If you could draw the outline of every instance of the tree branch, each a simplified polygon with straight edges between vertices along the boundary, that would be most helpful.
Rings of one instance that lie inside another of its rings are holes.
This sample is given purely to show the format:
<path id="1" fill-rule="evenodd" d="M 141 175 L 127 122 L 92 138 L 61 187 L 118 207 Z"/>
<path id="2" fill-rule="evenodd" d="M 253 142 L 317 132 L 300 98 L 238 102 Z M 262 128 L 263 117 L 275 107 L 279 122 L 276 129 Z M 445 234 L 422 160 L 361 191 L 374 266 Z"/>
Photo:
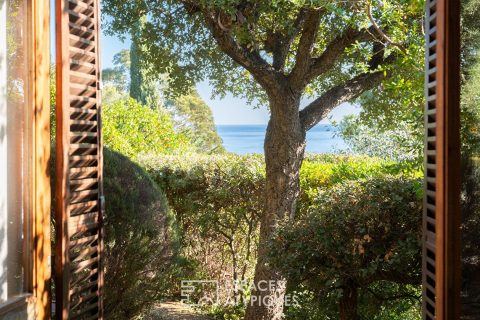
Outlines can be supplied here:
<path id="1" fill-rule="evenodd" d="M 358 41 L 361 42 L 373 39 L 372 33 L 375 29 L 371 27 L 368 29 L 363 29 L 359 30 L 351 28 L 348 29 L 342 34 L 330 42 L 323 53 L 319 57 L 312 59 L 312 64 L 306 76 L 304 85 L 308 84 L 312 80 L 330 70 L 338 60 L 338 57 L 344 53 L 345 49 Z"/>
<path id="2" fill-rule="evenodd" d="M 205 21 L 207 27 L 221 49 L 236 62 L 249 71 L 259 84 L 267 90 L 276 88 L 278 81 L 278 73 L 274 70 L 272 66 L 263 59 L 258 51 L 248 49 L 238 44 L 235 40 L 230 31 L 218 23 L 218 19 L 219 13 L 212 10 L 208 10 L 202 7 L 192 0 L 182 0 L 182 2 L 189 13 L 201 13 Z"/>
<path id="3" fill-rule="evenodd" d="M 299 43 L 296 55 L 296 63 L 290 75 L 291 83 L 295 84 L 300 82 L 303 83 L 303 79 L 309 68 L 312 59 L 311 55 L 317 36 L 321 18 L 323 11 L 322 9 L 312 9 L 307 11 L 305 16 L 305 20 L 303 24 L 303 29 L 301 37 Z"/>
<path id="4" fill-rule="evenodd" d="M 371 3 L 369 2 L 367 5 L 367 13 L 370 21 L 378 34 L 388 43 L 400 49 L 403 53 L 407 53 L 405 48 L 402 44 L 394 42 L 391 38 L 386 35 L 376 22 L 373 16 Z"/>
<path id="5" fill-rule="evenodd" d="M 367 291 L 369 292 L 379 301 L 385 302 L 386 301 L 394 301 L 400 299 L 406 298 L 418 301 L 419 300 L 421 299 L 421 295 L 417 295 L 410 293 L 404 293 L 391 296 L 383 296 L 377 293 L 373 290 L 371 288 L 367 287 Z"/>
<path id="6" fill-rule="evenodd" d="M 383 70 L 370 73 L 363 73 L 351 79 L 345 83 L 337 86 L 331 89 L 300 111 L 300 117 L 304 130 L 307 131 L 328 115 L 334 108 L 343 103 L 354 99 L 361 95 L 364 92 L 373 88 L 381 83 L 385 78 Z"/>
<path id="7" fill-rule="evenodd" d="M 294 39 L 299 33 L 305 21 L 306 9 L 301 9 L 298 14 L 293 24 L 292 32 L 285 34 L 280 33 L 282 32 L 277 32 L 271 31 L 267 32 L 267 38 L 265 42 L 265 47 L 267 51 L 272 53 L 273 59 L 273 66 L 276 70 L 281 71 L 285 68 L 286 60 L 290 50 L 292 44 Z"/>

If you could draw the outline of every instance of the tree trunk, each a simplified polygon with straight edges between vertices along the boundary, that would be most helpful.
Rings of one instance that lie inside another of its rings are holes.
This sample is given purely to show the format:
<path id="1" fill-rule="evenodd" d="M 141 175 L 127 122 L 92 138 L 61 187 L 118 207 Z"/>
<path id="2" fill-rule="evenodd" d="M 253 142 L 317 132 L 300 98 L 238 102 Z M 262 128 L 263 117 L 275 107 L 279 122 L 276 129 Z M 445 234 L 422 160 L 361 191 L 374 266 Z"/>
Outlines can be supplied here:
<path id="1" fill-rule="evenodd" d="M 258 254 L 251 300 L 247 307 L 245 320 L 278 320 L 283 318 L 283 312 L 286 284 L 285 279 L 279 271 L 274 269 L 268 262 L 268 249 L 267 245 L 278 222 L 284 219 L 293 218 L 295 213 L 296 200 L 300 191 L 299 174 L 305 151 L 305 132 L 300 124 L 299 112 L 300 95 L 291 95 L 285 94 L 286 90 L 279 94 L 270 97 L 271 117 L 268 126 L 265 140 L 266 180 L 265 206 L 261 224 Z"/>
<path id="2" fill-rule="evenodd" d="M 339 306 L 340 320 L 359 320 L 358 311 L 358 295 L 357 288 L 353 286 L 347 286 L 343 288 L 343 294 L 339 302 Z"/>

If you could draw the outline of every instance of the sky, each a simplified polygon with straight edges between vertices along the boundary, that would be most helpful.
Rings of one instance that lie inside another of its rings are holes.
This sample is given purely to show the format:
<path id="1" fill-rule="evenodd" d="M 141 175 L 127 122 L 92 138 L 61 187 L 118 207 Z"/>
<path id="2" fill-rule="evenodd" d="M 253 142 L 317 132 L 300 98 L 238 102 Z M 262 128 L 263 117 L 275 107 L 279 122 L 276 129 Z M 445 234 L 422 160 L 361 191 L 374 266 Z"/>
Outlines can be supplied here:
<path id="1" fill-rule="evenodd" d="M 223 99 L 212 99 L 212 89 L 207 80 L 197 84 L 198 93 L 212 110 L 215 122 L 215 124 L 220 125 L 233 124 L 237 125 L 244 124 L 267 124 L 269 117 L 269 112 L 266 107 L 260 108 L 253 108 L 253 106 L 249 106 L 245 100 L 228 95 Z M 113 56 L 123 49 L 128 49 L 131 42 L 127 39 L 124 43 L 116 37 L 109 36 L 102 32 L 101 37 L 101 64 L 102 68 L 108 68 L 113 66 Z M 328 118 L 320 123 L 328 123 L 341 120 L 345 115 L 358 113 L 359 109 L 349 104 L 345 104 L 332 111 Z M 54 0 L 50 0 L 51 4 L 51 31 L 52 57 L 55 57 L 55 31 L 54 22 L 55 13 Z M 309 101 L 304 101 L 304 105 Z"/>

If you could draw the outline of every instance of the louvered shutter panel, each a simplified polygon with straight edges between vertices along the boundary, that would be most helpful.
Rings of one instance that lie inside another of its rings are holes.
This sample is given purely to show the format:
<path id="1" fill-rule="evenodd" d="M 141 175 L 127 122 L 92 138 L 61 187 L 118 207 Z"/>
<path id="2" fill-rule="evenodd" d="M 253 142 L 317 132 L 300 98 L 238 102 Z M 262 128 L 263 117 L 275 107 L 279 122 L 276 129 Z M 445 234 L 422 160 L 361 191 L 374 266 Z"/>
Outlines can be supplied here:
<path id="1" fill-rule="evenodd" d="M 436 4 L 438 0 L 427 1 L 426 16 L 426 72 L 425 81 L 426 85 L 425 96 L 426 100 L 425 115 L 426 137 L 425 160 L 426 158 L 425 171 L 425 191 L 424 206 L 423 229 L 423 280 L 423 320 L 431 320 L 435 319 L 436 297 L 436 204 L 437 166 L 436 162 L 437 136 L 436 128 L 437 96 L 435 91 L 436 87 L 437 67 L 437 54 L 436 56 L 437 42 L 436 40 L 437 32 L 436 24 L 437 10 Z"/>
<path id="2" fill-rule="evenodd" d="M 103 291 L 103 218 L 102 153 L 100 88 L 99 49 L 99 0 L 57 0 L 56 28 L 57 34 L 56 58 L 57 68 L 57 90 L 56 205 L 56 246 L 55 251 L 56 319 L 103 319 L 102 295 Z"/>
<path id="3" fill-rule="evenodd" d="M 425 146 L 425 190 L 423 230 L 423 319 L 451 320 L 459 319 L 460 273 L 460 238 L 459 234 L 460 212 L 460 184 L 459 95 L 459 57 L 460 53 L 459 16 L 460 5 L 457 1 L 445 0 L 428 0 L 426 6 L 426 61 L 425 90 L 426 97 L 425 116 L 426 137 Z"/>

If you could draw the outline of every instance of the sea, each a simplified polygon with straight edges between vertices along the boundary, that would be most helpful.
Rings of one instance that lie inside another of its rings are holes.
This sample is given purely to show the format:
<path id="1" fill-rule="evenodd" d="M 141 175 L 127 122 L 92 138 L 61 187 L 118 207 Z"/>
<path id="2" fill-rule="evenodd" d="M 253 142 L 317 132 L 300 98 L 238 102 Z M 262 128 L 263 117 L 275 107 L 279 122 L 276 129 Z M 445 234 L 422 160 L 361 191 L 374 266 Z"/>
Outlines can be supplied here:
<path id="1" fill-rule="evenodd" d="M 266 130 L 266 125 L 217 125 L 217 131 L 223 140 L 223 144 L 226 150 L 237 154 L 264 153 L 264 141 Z M 336 128 L 329 124 L 319 124 L 307 132 L 307 143 L 306 152 L 313 153 L 338 153 L 345 149 L 346 145 L 342 139 L 338 134 Z"/>

